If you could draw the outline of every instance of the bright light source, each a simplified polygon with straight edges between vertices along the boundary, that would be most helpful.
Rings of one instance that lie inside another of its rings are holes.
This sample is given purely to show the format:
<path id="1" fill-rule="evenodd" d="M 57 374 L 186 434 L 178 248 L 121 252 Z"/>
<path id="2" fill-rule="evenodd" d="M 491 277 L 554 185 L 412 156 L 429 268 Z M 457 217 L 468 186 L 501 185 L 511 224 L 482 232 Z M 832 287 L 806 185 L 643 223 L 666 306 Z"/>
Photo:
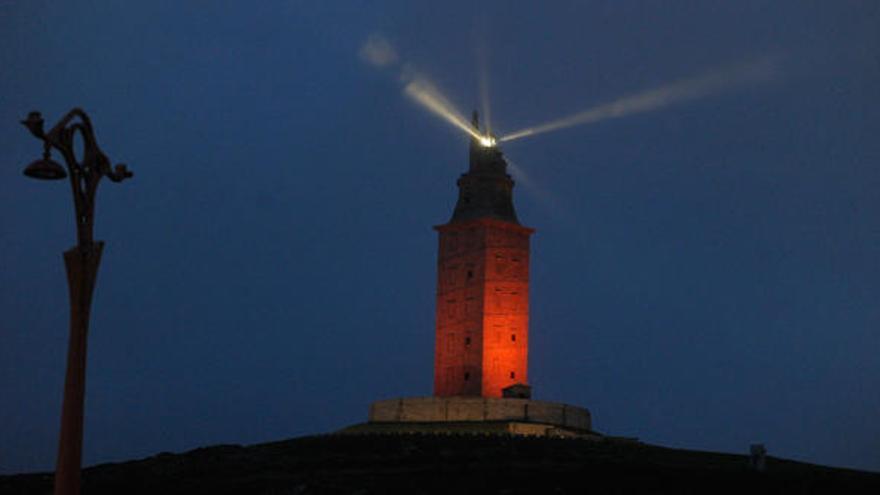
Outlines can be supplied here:
<path id="1" fill-rule="evenodd" d="M 478 140 L 481 145 L 485 147 L 492 147 L 496 144 L 496 140 L 493 137 L 489 136 L 482 136 L 484 137 L 479 137 Z"/>

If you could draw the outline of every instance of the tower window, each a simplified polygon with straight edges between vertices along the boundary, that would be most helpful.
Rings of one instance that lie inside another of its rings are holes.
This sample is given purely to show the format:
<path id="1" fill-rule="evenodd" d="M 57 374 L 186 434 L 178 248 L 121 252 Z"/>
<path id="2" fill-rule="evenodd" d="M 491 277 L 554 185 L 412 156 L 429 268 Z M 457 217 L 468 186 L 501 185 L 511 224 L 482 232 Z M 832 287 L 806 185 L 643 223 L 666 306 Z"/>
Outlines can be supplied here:
<path id="1" fill-rule="evenodd" d="M 468 280 L 472 279 L 474 274 L 473 275 L 473 270 L 467 270 L 467 278 Z"/>
<path id="2" fill-rule="evenodd" d="M 511 371 L 509 375 L 511 379 L 515 379 L 515 372 L 513 371 Z"/>
<path id="3" fill-rule="evenodd" d="M 466 346 L 470 346 L 471 342 L 471 338 L 472 337 L 469 336 L 465 337 L 465 344 Z"/>
<path id="4" fill-rule="evenodd" d="M 468 381 L 470 377 L 470 373 L 469 372 L 465 372 L 464 375 L 464 380 L 467 381 Z"/>
<path id="5" fill-rule="evenodd" d="M 514 342 L 516 341 L 516 334 L 511 334 L 511 341 Z"/>

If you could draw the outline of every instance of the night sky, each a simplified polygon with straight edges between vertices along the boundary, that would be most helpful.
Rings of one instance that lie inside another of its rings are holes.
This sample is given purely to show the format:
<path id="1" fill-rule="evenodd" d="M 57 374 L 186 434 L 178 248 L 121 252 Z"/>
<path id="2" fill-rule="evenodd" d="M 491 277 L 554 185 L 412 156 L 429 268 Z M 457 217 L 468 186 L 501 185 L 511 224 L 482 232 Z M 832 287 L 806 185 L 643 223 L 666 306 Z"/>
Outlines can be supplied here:
<path id="1" fill-rule="evenodd" d="M 502 144 L 502 149 L 519 171 L 514 200 L 521 222 L 533 228 L 531 271 L 530 380 L 537 398 L 589 407 L 597 430 L 667 446 L 746 453 L 750 443 L 763 442 L 772 456 L 880 471 L 880 4 L 870 1 L 690 1 L 490 3 L 454 2 L 0 2 L 0 451 L 0 474 L 54 468 L 67 340 L 67 291 L 61 253 L 76 243 L 69 184 L 29 181 L 20 170 L 41 155 L 41 146 L 18 121 L 38 109 L 51 125 L 75 105 L 91 114 L 102 150 L 135 171 L 132 181 L 100 185 L 95 237 L 106 241 L 90 323 L 84 464 L 123 460 L 222 443 L 248 444 L 328 432 L 366 419 L 370 401 L 432 392 L 436 234 L 431 227 L 449 220 L 456 196 L 455 180 L 467 169 L 467 136 L 405 96 L 400 74 L 419 71 L 465 114 L 480 104 L 480 72 L 486 67 L 493 127 L 503 134 L 734 63 L 771 57 L 775 76 L 660 108 Z M 380 68 L 364 61 L 362 46 L 371 36 L 395 48 L 396 62 Z"/>

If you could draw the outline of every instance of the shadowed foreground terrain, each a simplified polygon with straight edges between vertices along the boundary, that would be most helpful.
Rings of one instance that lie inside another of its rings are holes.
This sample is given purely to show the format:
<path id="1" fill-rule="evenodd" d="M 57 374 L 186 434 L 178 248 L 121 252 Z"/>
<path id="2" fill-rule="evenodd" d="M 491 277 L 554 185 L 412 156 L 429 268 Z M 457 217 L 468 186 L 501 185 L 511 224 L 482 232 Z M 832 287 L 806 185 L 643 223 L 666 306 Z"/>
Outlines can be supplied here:
<path id="1" fill-rule="evenodd" d="M 245 447 L 229 445 L 202 448 L 181 454 L 162 453 L 148 459 L 95 466 L 83 471 L 83 494 L 207 494 L 438 493 L 622 493 L 873 493 L 880 493 L 880 473 L 837 469 L 768 457 L 766 473 L 749 471 L 746 456 L 664 448 L 631 442 L 476 435 L 380 435 L 334 435 L 309 437 Z M 51 494 L 51 474 L 26 474 L 0 477 L 0 494 Z"/>

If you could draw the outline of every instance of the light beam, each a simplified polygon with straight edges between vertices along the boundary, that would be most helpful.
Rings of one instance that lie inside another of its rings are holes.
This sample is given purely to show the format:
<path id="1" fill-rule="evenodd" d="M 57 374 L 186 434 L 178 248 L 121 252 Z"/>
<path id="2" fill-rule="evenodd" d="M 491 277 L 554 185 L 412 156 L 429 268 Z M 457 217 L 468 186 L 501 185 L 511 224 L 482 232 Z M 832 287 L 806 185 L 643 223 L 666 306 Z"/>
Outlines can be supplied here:
<path id="1" fill-rule="evenodd" d="M 484 47 L 478 50 L 477 57 L 478 55 L 479 85 L 482 115 L 487 137 L 492 135 L 491 116 L 491 109 L 489 91 L 488 58 L 488 49 Z M 494 145 L 494 138 L 492 144 L 490 145 Z"/>
<path id="2" fill-rule="evenodd" d="M 680 80 L 674 83 L 609 102 L 562 118 L 507 134 L 498 139 L 499 143 L 580 125 L 596 123 L 605 120 L 658 109 L 672 104 L 695 99 L 747 84 L 769 81 L 777 75 L 776 64 L 770 56 L 758 60 L 714 69 L 696 77 Z"/>
<path id="3" fill-rule="evenodd" d="M 495 143 L 494 137 L 482 135 L 475 129 L 471 125 L 464 117 L 437 89 L 435 86 L 422 77 L 417 77 L 406 85 L 404 89 L 405 94 L 424 107 L 451 124 L 469 134 L 484 146 L 493 146 Z"/>

